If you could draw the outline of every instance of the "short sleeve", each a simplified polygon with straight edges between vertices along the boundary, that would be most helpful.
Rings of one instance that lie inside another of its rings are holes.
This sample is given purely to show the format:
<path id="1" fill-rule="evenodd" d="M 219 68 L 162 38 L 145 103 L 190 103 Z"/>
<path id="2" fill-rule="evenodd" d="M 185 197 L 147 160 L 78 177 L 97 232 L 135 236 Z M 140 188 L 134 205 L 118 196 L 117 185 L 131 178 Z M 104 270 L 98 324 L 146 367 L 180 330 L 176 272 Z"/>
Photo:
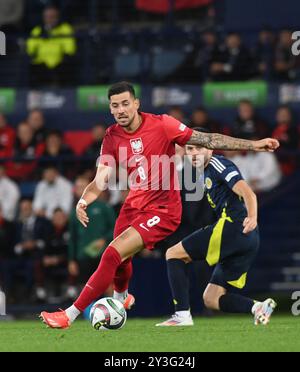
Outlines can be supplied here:
<path id="1" fill-rule="evenodd" d="M 169 140 L 181 146 L 183 146 L 187 143 L 191 136 L 193 132 L 193 130 L 182 123 L 176 119 L 168 115 L 162 115 L 163 120 L 162 121 L 164 129 L 165 132 Z"/>
<path id="2" fill-rule="evenodd" d="M 227 159 L 223 159 L 214 157 L 212 157 L 210 163 L 213 168 L 215 173 L 218 178 L 222 180 L 225 184 L 227 184 L 230 189 L 232 189 L 237 182 L 241 180 L 243 180 L 243 178 L 239 170 L 235 164 L 231 161 Z"/>
<path id="3" fill-rule="evenodd" d="M 99 164 L 107 166 L 114 168 L 116 164 L 116 160 L 114 150 L 113 142 L 110 136 L 106 134 L 103 140 L 100 151 Z"/>

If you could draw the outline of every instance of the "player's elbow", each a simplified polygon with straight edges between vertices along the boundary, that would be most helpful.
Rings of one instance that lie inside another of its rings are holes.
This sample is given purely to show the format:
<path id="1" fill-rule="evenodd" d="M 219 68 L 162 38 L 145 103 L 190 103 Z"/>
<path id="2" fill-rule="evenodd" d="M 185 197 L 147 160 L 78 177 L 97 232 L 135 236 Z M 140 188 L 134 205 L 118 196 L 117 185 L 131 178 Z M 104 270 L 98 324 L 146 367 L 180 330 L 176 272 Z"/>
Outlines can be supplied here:
<path id="1" fill-rule="evenodd" d="M 237 190 L 235 190 L 237 194 L 245 200 L 248 199 L 256 200 L 257 198 L 255 193 L 253 190 L 247 183 L 244 182 L 239 185 L 238 184 L 236 189 Z"/>

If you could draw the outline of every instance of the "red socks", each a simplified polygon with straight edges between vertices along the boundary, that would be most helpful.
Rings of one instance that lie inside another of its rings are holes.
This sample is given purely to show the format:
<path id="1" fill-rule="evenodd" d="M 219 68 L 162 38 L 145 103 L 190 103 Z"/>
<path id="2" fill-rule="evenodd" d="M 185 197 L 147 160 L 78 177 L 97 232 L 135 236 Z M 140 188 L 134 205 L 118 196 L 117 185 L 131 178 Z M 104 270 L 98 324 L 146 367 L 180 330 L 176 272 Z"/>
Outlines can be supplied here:
<path id="1" fill-rule="evenodd" d="M 83 289 L 80 295 L 73 305 L 82 312 L 95 300 L 99 298 L 102 295 L 112 282 L 115 276 L 117 270 L 121 263 L 121 257 L 118 251 L 113 247 L 109 246 L 105 251 L 102 257 L 99 265 L 97 269 L 91 277 Z M 127 261 L 126 259 L 123 264 Z"/>
<path id="2" fill-rule="evenodd" d="M 121 263 L 116 272 L 113 283 L 114 285 L 114 290 L 119 293 L 121 293 L 128 289 L 130 279 L 132 275 L 132 258 L 130 257 L 122 263 Z"/>

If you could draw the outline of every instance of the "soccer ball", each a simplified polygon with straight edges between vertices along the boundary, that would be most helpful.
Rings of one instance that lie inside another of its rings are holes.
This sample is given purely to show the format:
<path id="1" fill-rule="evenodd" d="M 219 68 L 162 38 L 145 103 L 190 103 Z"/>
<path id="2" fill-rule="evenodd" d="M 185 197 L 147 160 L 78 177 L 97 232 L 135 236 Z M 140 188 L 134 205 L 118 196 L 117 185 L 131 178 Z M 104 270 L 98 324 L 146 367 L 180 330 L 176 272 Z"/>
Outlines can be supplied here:
<path id="1" fill-rule="evenodd" d="M 106 329 L 114 330 L 119 329 L 123 327 L 127 319 L 127 315 L 122 303 L 115 299 L 110 297 L 106 297 L 99 300 L 92 306 L 90 313 L 90 320 L 92 325 L 94 329 L 99 330 L 108 330 Z"/>

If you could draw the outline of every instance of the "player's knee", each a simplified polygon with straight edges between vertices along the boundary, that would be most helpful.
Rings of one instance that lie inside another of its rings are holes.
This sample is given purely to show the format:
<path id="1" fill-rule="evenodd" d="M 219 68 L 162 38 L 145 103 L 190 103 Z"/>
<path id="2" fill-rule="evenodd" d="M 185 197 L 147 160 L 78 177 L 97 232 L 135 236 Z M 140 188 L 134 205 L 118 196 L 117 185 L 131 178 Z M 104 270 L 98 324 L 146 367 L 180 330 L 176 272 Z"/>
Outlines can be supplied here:
<path id="1" fill-rule="evenodd" d="M 191 260 L 181 244 L 182 243 L 178 243 L 178 244 L 168 249 L 166 253 L 166 260 L 174 259 L 178 259 L 183 261 L 186 263 L 190 262 Z"/>
<path id="2" fill-rule="evenodd" d="M 204 293 L 203 298 L 204 304 L 206 308 L 213 310 L 218 310 L 219 306 L 218 305 L 218 298 L 210 294 L 206 293 Z"/>

